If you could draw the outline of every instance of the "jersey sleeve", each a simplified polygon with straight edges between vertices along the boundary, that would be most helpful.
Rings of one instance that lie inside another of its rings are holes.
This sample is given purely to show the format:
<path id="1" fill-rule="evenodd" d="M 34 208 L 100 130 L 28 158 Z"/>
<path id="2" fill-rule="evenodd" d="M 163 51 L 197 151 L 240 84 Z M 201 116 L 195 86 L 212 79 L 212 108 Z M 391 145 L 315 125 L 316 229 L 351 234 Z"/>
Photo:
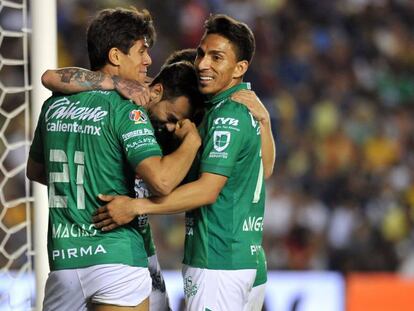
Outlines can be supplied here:
<path id="1" fill-rule="evenodd" d="M 238 158 L 244 147 L 246 140 L 247 133 L 251 128 L 249 115 L 247 109 L 237 104 L 229 104 L 234 109 L 217 109 L 210 117 L 207 125 L 206 134 L 203 141 L 203 150 L 201 160 L 200 173 L 207 172 L 222 175 L 228 177 L 230 176 Z"/>
<path id="2" fill-rule="evenodd" d="M 145 109 L 129 102 L 122 105 L 119 110 L 115 113 L 116 115 L 114 125 L 115 131 L 124 152 L 129 163 L 134 168 L 142 161 L 147 158 L 154 156 L 161 156 L 162 154 L 160 147 L 155 138 L 154 131 Z"/>
<path id="3" fill-rule="evenodd" d="M 37 125 L 35 131 L 33 140 L 30 149 L 29 153 L 29 157 L 36 162 L 40 163 L 44 163 L 44 150 L 42 136 L 42 124 L 44 124 L 43 119 L 43 108 L 42 111 L 39 117 Z"/>

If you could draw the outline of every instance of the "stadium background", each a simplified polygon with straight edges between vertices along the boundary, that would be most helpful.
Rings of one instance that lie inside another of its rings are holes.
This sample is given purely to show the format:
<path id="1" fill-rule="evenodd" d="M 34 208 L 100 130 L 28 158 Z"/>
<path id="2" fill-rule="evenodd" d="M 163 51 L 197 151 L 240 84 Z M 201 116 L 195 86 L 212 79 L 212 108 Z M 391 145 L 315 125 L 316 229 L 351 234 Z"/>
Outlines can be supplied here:
<path id="1" fill-rule="evenodd" d="M 139 8 L 146 8 L 152 13 L 159 38 L 151 51 L 153 62 L 149 74 L 154 75 L 170 52 L 182 48 L 196 47 L 202 34 L 202 24 L 209 12 L 223 12 L 246 22 L 254 31 L 257 44 L 256 54 L 245 80 L 252 83 L 253 88 L 270 111 L 277 144 L 277 157 L 274 175 L 267 183 L 267 198 L 263 245 L 267 253 L 269 270 L 320 271 L 337 271 L 346 276 L 356 272 L 390 272 L 409 277 L 414 276 L 414 74 L 414 1 L 408 0 L 255 0 L 117 1 L 57 0 L 59 46 L 58 47 L 59 66 L 73 66 L 88 67 L 84 30 L 89 19 L 101 8 L 133 5 Z M 162 268 L 170 270 L 180 269 L 184 232 L 182 215 L 151 218 Z M 24 182 L 23 176 L 9 185 L 8 196 L 18 196 Z M 14 212 L 16 220 L 23 215 Z"/>

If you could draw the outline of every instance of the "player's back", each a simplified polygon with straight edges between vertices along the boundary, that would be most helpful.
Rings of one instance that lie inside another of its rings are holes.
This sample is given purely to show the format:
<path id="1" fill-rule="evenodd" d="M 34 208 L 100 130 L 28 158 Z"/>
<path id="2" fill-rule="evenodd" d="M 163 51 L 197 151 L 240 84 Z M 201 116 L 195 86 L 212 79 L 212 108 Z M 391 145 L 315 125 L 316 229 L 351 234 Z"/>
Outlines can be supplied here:
<path id="1" fill-rule="evenodd" d="M 89 266 L 94 264 L 113 263 L 121 263 L 136 266 L 146 266 L 146 255 L 143 249 L 142 237 L 129 225 L 107 233 L 95 229 L 92 223 L 92 213 L 102 204 L 96 196 L 100 193 L 129 195 L 133 189 L 134 167 L 139 157 L 139 152 L 131 153 L 139 142 L 131 140 L 131 147 L 125 142 L 129 140 L 125 135 L 131 135 L 130 118 L 137 121 L 146 119 L 145 111 L 141 110 L 114 92 L 93 91 L 80 93 L 68 96 L 52 96 L 44 104 L 40 118 L 34 144 L 38 144 L 41 136 L 42 146 L 38 152 L 42 154 L 48 180 L 49 204 L 50 219 L 49 224 L 49 238 L 48 245 L 51 270 Z M 135 124 L 133 129 L 137 131 L 151 131 L 146 122 L 142 128 Z"/>

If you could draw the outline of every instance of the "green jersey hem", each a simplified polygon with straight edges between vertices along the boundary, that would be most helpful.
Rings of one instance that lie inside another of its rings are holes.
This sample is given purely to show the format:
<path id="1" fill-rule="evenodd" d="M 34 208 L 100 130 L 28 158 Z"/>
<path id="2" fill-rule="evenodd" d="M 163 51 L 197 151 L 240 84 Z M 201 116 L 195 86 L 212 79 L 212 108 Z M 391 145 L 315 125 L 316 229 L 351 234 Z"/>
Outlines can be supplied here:
<path id="1" fill-rule="evenodd" d="M 151 150 L 147 151 L 144 151 L 146 152 L 141 151 L 136 155 L 130 157 L 130 162 L 133 166 L 134 169 L 140 162 L 141 162 L 147 158 L 155 156 L 162 156 L 162 154 L 160 150 Z"/>
<path id="2" fill-rule="evenodd" d="M 221 175 L 228 177 L 230 177 L 233 167 L 218 166 L 214 164 L 210 164 L 203 162 L 201 164 L 200 172 L 203 173 L 211 173 Z"/>

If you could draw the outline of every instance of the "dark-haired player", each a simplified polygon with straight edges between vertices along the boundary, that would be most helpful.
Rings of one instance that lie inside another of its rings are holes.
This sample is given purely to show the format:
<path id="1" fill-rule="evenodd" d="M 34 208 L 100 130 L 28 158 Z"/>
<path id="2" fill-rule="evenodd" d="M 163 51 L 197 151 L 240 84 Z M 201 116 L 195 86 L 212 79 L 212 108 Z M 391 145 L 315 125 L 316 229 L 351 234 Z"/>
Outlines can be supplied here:
<path id="1" fill-rule="evenodd" d="M 51 272 L 46 283 L 44 310 L 148 310 L 148 297 L 151 291 L 151 279 L 147 267 L 147 253 L 144 246 L 144 235 L 140 234 L 140 228 L 134 222 L 112 232 L 103 233 L 95 228 L 91 222 L 92 214 L 101 204 L 96 195 L 103 192 L 128 195 L 133 193 L 135 175 L 139 176 L 153 193 L 160 195 L 167 194 L 181 182 L 192 162 L 201 142 L 195 125 L 188 120 L 176 123 L 191 113 L 191 101 L 200 102 L 193 97 L 198 95 L 195 71 L 191 64 L 180 63 L 165 67 L 152 83 L 147 95 L 155 115 L 167 122 L 174 118 L 174 132 L 182 141 L 178 149 L 166 157 L 162 155 L 146 110 L 121 97 L 118 93 L 111 91 L 95 91 L 83 92 L 72 95 L 55 94 L 44 103 L 40 116 L 31 148 L 27 167 L 27 177 L 48 186 L 49 198 L 49 219 L 48 242 L 49 261 Z M 91 65 L 97 78 L 93 84 L 106 75 L 113 76 L 112 82 L 116 84 L 118 77 L 143 81 L 151 61 L 147 51 L 155 36 L 151 18 L 147 11 L 117 9 L 101 11 L 88 27 L 88 49 Z M 58 74 L 63 82 L 87 76 L 78 75 L 71 69 L 62 69 Z M 167 80 L 173 73 L 176 78 L 169 93 Z M 183 87 L 179 90 L 177 84 L 181 81 Z M 163 106 L 162 113 L 155 110 Z"/>
<path id="2" fill-rule="evenodd" d="M 272 173 L 274 160 L 274 146 L 269 124 L 258 123 L 244 106 L 236 104 L 231 97 L 238 91 L 248 89 L 248 84 L 241 81 L 251 61 L 255 46 L 253 34 L 246 25 L 224 15 L 213 15 L 206 22 L 204 35 L 198 48 L 195 63 L 200 91 L 208 97 L 206 114 L 200 126 L 200 132 L 203 142 L 199 160 L 199 167 L 194 176 L 194 181 L 179 187 L 167 196 L 146 200 L 134 200 L 127 197 L 102 196 L 110 203 L 98 209 L 99 213 L 95 218 L 96 224 L 104 230 L 110 230 L 130 221 L 131 217 L 144 213 L 157 214 L 166 214 L 187 211 L 186 220 L 186 237 L 183 276 L 185 292 L 188 310 L 242 310 L 247 307 L 248 297 L 255 280 L 261 250 L 265 193 L 262 179 Z M 269 143 L 262 145 L 260 135 Z"/>

